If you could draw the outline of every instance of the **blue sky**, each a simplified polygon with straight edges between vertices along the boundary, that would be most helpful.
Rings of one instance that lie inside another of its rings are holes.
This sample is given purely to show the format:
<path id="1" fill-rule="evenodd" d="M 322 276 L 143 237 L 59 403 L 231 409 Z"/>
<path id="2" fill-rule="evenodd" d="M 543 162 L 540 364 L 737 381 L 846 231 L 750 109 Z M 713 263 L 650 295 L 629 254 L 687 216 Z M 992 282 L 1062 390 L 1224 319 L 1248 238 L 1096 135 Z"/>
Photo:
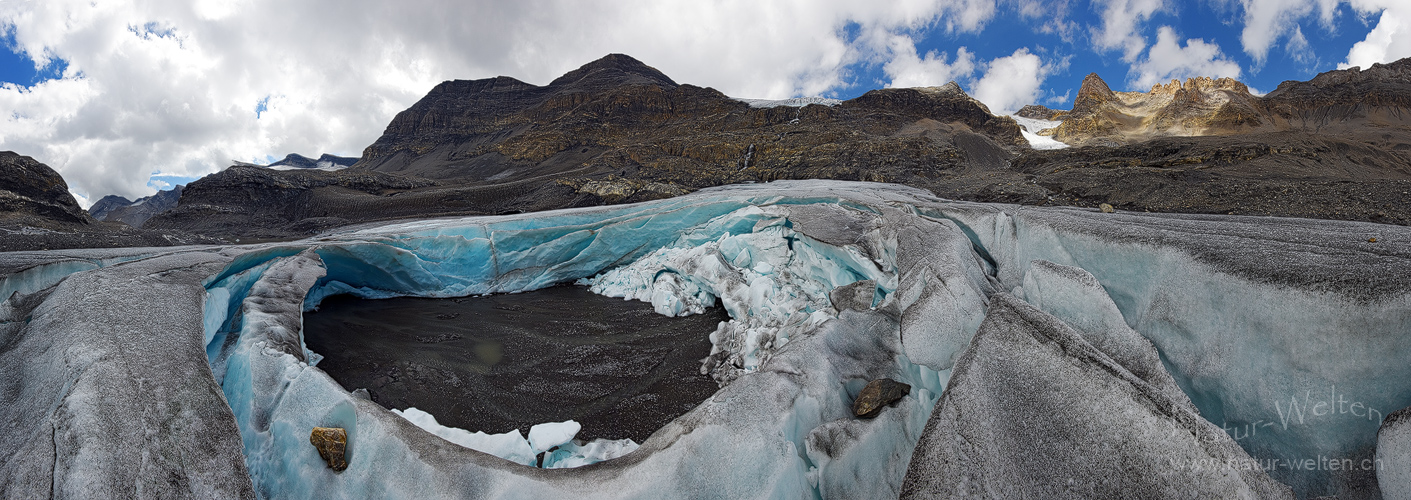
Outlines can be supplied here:
<path id="1" fill-rule="evenodd" d="M 735 97 L 774 98 L 815 95 L 850 98 L 880 87 L 940 85 L 953 80 L 998 113 L 1034 103 L 1066 109 L 1084 76 L 1095 71 L 1115 90 L 1143 90 L 1172 78 L 1233 76 L 1264 93 L 1286 80 L 1305 80 L 1322 71 L 1411 57 L 1411 3 L 1406 0 L 1057 0 L 719 0 L 711 1 L 607 0 L 404 0 L 396 3 L 379 0 L 46 0 L 0 3 L 0 149 L 30 155 L 60 171 L 82 204 L 112 193 L 135 198 L 218 171 L 234 161 L 267 162 L 287 154 L 359 156 L 391 119 L 441 81 L 507 75 L 538 85 L 608 53 L 629 53 L 681 82 L 713 87 Z"/>

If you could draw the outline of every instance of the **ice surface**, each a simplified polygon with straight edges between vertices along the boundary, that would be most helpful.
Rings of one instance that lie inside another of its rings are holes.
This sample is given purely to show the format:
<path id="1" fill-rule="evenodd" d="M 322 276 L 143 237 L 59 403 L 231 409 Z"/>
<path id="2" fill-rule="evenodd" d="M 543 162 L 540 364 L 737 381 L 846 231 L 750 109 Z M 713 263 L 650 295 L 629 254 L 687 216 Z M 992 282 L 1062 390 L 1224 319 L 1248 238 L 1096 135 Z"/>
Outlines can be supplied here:
<path id="1" fill-rule="evenodd" d="M 0 310 L 0 430 L 0 498 L 250 498 L 254 495 L 243 461 L 238 429 L 201 354 L 201 278 L 218 271 L 227 260 L 212 252 L 172 252 L 166 255 L 60 276 L 45 271 L 43 280 L 58 282 L 53 288 L 38 285 L 36 293 L 8 296 Z M 6 261 L 16 255 L 0 255 Z"/>
<path id="2" fill-rule="evenodd" d="M 1032 148 L 1042 150 L 1067 148 L 1069 145 L 1056 140 L 1050 136 L 1040 135 L 1038 133 L 1044 130 L 1056 127 L 1062 123 L 1058 121 L 1042 120 L 1012 115 L 1008 115 L 1021 125 L 1021 134 L 1029 143 Z"/>
<path id="3" fill-rule="evenodd" d="M 1411 229 L 1371 224 L 1286 219 L 1140 214 L 950 202 L 913 188 L 869 183 L 793 181 L 709 189 L 650 203 L 495 217 L 467 217 L 403 222 L 340 232 L 314 240 L 245 247 L 190 249 L 100 269 L 47 271 L 16 278 L 39 263 L 21 255 L 0 255 L 8 286 L 38 292 L 8 301 L 0 364 L 25 375 L 3 379 L 0 426 L 0 448 L 19 458 L 0 458 L 0 496 L 26 496 L 54 478 L 60 486 L 131 497 L 135 471 L 184 471 L 193 487 L 214 492 L 247 469 L 256 494 L 266 497 L 688 498 L 702 491 L 728 498 L 825 498 L 896 495 L 922 426 L 998 292 L 1013 290 L 1071 329 L 1143 384 L 1160 387 L 1160 371 L 1134 333 L 1151 342 L 1164 368 L 1197 409 L 1258 461 L 1372 457 L 1381 416 L 1410 405 Z M 322 372 L 300 339 L 300 314 L 330 295 L 449 297 L 528 290 L 587 278 L 603 291 L 650 302 L 663 313 L 686 314 L 717 302 L 733 319 L 714 333 L 710 366 L 724 384 L 718 393 L 630 450 L 626 444 L 568 442 L 545 456 L 546 465 L 573 465 L 573 449 L 605 460 L 588 467 L 539 470 L 459 445 L 344 389 Z M 1293 470 L 1278 463 L 1269 473 L 1303 495 L 1373 495 L 1377 482 L 1371 471 Z M 912 392 L 873 421 L 855 420 L 851 400 L 866 382 L 884 376 L 912 385 Z M 349 431 L 349 469 L 329 471 L 307 440 L 313 426 L 339 426 Z M 43 263 L 102 258 L 45 252 Z M 1111 413 L 1102 422 L 1135 428 L 1137 419 Z"/>
<path id="4" fill-rule="evenodd" d="M 1085 340 L 1085 336 L 1055 317 L 1009 295 L 996 294 L 989 315 L 956 365 L 955 372 L 913 455 L 900 498 L 1292 498 L 1289 488 L 1273 480 L 1221 428 L 1200 418 L 1189 403 L 1170 399 Z M 1124 354 L 1130 361 L 1149 356 L 1143 363 L 1156 363 L 1154 349 L 1143 353 L 1133 350 Z"/>
<path id="5" fill-rule="evenodd" d="M 1411 499 L 1411 408 L 1404 408 L 1388 415 L 1381 427 L 1378 434 L 1375 462 L 1377 473 L 1377 480 L 1384 499 Z"/>
<path id="6" fill-rule="evenodd" d="M 1032 261 L 1041 260 L 1084 269 L 1100 282 L 1130 327 L 1151 341 L 1161 354 L 1163 364 L 1206 419 L 1223 428 L 1256 459 L 1271 467 L 1270 474 L 1304 496 L 1349 494 L 1374 482 L 1371 470 L 1302 466 L 1321 457 L 1360 463 L 1372 456 L 1378 422 L 1391 410 L 1411 405 L 1411 367 L 1403 359 L 1411 349 L 1411 260 L 1408 229 L 1373 224 L 1291 219 L 1142 214 L 1103 214 L 1093 210 L 990 206 L 955 202 L 937 211 L 966 228 L 997 264 L 996 275 L 1006 290 L 1021 286 Z"/>

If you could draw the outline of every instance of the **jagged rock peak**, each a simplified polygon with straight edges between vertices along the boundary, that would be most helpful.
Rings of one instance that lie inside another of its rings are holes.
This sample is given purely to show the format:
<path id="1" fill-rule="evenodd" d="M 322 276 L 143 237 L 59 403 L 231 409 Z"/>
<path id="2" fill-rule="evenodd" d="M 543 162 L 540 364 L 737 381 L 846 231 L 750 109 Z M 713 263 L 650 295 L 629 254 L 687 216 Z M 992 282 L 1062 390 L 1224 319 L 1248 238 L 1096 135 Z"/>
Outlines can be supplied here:
<path id="1" fill-rule="evenodd" d="M 595 87 L 606 85 L 656 84 L 665 87 L 676 87 L 677 83 L 660 71 L 636 59 L 624 54 L 610 54 L 587 64 L 567 73 L 550 83 L 550 87 L 573 86 Z"/>
<path id="2" fill-rule="evenodd" d="M 1154 84 L 1150 92 L 1152 94 L 1173 94 L 1181 90 L 1207 92 L 1222 90 L 1249 94 L 1248 86 L 1237 80 L 1228 77 L 1214 78 L 1201 76 L 1188 78 L 1184 83 L 1176 79 L 1172 79 L 1169 83 L 1163 84 L 1159 83 Z"/>
<path id="3" fill-rule="evenodd" d="M 1092 110 L 1105 103 L 1115 100 L 1116 96 L 1106 83 L 1095 73 L 1091 73 L 1084 78 L 1074 102 L 1072 113 L 1077 114 Z"/>

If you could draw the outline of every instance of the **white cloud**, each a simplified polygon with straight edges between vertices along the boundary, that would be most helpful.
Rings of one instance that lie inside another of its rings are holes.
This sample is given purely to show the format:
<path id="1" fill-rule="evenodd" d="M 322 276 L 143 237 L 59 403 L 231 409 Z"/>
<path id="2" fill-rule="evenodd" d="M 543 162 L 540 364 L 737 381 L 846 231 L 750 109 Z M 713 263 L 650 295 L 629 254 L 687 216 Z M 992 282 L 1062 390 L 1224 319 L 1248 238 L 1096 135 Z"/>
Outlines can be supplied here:
<path id="1" fill-rule="evenodd" d="M 1241 33 L 1241 43 L 1244 51 L 1260 65 L 1266 59 L 1269 49 L 1297 26 L 1298 21 L 1312 12 L 1314 8 L 1314 0 L 1242 0 L 1245 26 Z M 1330 17 L 1333 11 L 1330 7 L 1326 11 Z"/>
<path id="2" fill-rule="evenodd" d="M 893 57 L 883 65 L 883 71 L 891 80 L 887 87 L 915 87 L 938 86 L 967 77 L 973 73 L 976 67 L 974 56 L 964 47 L 957 48 L 955 60 L 948 62 L 948 54 L 930 51 L 923 58 L 918 55 L 913 41 L 909 36 L 898 35 L 891 38 L 889 45 Z"/>
<path id="3" fill-rule="evenodd" d="M 1238 78 L 1241 73 L 1240 66 L 1225 57 L 1217 44 L 1207 43 L 1202 39 L 1187 39 L 1184 48 L 1180 44 L 1179 35 L 1170 26 L 1162 26 L 1158 31 L 1157 41 L 1150 49 L 1145 59 L 1132 66 L 1131 71 L 1133 76 L 1130 83 L 1134 88 L 1141 89 L 1172 79 L 1183 79 L 1197 76 Z"/>
<path id="4" fill-rule="evenodd" d="M 1164 8 L 1163 0 L 1095 0 L 1094 5 L 1104 6 L 1101 13 L 1102 23 L 1101 28 L 1094 30 L 1093 36 L 1095 47 L 1106 50 L 1121 49 L 1123 54 L 1123 60 L 1129 62 L 1134 61 L 1146 47 L 1146 39 L 1140 33 L 1140 26 L 1154 14 Z"/>
<path id="5" fill-rule="evenodd" d="M 1347 61 L 1338 65 L 1339 70 L 1355 66 L 1366 69 L 1375 63 L 1387 63 L 1411 56 L 1411 4 L 1369 1 L 1367 2 L 1354 2 L 1354 7 L 1363 12 L 1374 12 L 1379 8 L 1384 9 L 1376 26 L 1367 35 L 1363 41 L 1359 41 L 1351 48 L 1347 57 Z"/>
<path id="6" fill-rule="evenodd" d="M 39 65 L 56 58 L 69 62 L 64 78 L 28 87 L 0 86 L 0 107 L 11 112 L 0 118 L 0 147 L 30 155 L 58 169 L 75 189 L 93 199 L 111 192 L 132 198 L 150 194 L 148 174 L 155 171 L 194 177 L 220 169 L 231 161 L 289 153 L 359 155 L 395 115 L 443 80 L 509 75 L 538 85 L 610 52 L 629 53 L 682 82 L 711 86 L 739 97 L 777 98 L 822 94 L 846 87 L 850 64 L 889 59 L 891 37 L 939 26 L 954 32 L 978 32 L 995 13 L 995 0 L 907 0 L 879 3 L 868 0 L 669 2 L 638 0 L 584 2 L 573 0 L 498 1 L 256 0 L 46 0 L 39 2 L 0 2 L 0 27 L 13 29 L 15 45 Z M 935 68 L 935 56 L 916 59 L 922 68 Z M 263 100 L 267 105 L 257 118 L 255 108 Z"/>
<path id="7" fill-rule="evenodd" d="M 1020 48 L 1011 55 L 994 59 L 988 64 L 984 75 L 972 85 L 972 95 L 991 109 L 994 114 L 1010 114 L 1024 106 L 1038 102 L 1042 95 L 1041 86 L 1044 81 L 1057 68 L 1044 64 L 1040 57 L 1031 53 L 1026 48 Z"/>

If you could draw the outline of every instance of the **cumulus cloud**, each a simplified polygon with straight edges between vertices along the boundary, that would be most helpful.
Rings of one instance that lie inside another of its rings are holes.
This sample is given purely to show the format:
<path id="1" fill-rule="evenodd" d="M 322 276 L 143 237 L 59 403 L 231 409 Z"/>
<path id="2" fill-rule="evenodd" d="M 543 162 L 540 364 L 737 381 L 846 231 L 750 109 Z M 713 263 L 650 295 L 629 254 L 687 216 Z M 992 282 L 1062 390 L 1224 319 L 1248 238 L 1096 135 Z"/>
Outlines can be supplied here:
<path id="1" fill-rule="evenodd" d="M 1315 6 L 1314 0 L 1242 0 L 1245 25 L 1241 33 L 1241 43 L 1244 51 L 1260 65 L 1266 59 L 1269 49 L 1282 38 L 1290 34 L 1297 25 L 1298 21 L 1312 12 Z M 1331 23 L 1332 7 L 1336 6 L 1335 2 L 1325 11 Z"/>
<path id="2" fill-rule="evenodd" d="M 1355 66 L 1366 68 L 1375 63 L 1385 63 L 1411 56 L 1411 5 L 1397 2 L 1382 3 L 1373 1 L 1352 3 L 1361 12 L 1373 12 L 1377 9 L 1383 9 L 1377 24 L 1367 35 L 1363 41 L 1359 41 L 1351 48 L 1347 57 L 1347 61 L 1338 65 L 1339 70 Z"/>
<path id="3" fill-rule="evenodd" d="M 985 74 L 972 85 L 972 96 L 982 102 L 996 114 L 1011 114 L 1026 105 L 1038 102 L 1043 93 L 1041 87 L 1048 76 L 1058 69 L 1055 65 L 1045 64 L 1038 55 L 1030 53 L 1026 48 L 1020 48 L 1009 56 L 997 58 L 988 63 Z"/>
<path id="4" fill-rule="evenodd" d="M 1145 58 L 1132 66 L 1130 84 L 1136 88 L 1143 88 L 1172 79 L 1182 79 L 1198 76 L 1238 78 L 1242 72 L 1239 65 L 1225 57 L 1217 44 L 1207 43 L 1202 39 L 1187 39 L 1184 48 L 1180 43 L 1180 38 L 1173 28 L 1163 25 L 1158 31 L 1157 41 L 1150 49 Z"/>
<path id="5" fill-rule="evenodd" d="M 60 59 L 68 64 L 62 78 L 30 86 L 0 85 L 0 105 L 10 113 L 0 118 L 0 147 L 30 155 L 58 169 L 77 192 L 94 199 L 110 192 L 133 198 L 151 194 L 150 172 L 192 177 L 215 171 L 234 160 L 255 160 L 286 153 L 359 155 L 393 117 L 442 80 L 510 75 L 537 85 L 610 52 L 628 53 L 684 82 L 710 86 L 739 97 L 777 98 L 822 94 L 848 87 L 849 67 L 887 53 L 893 36 L 940 26 L 955 32 L 977 32 L 994 14 L 994 0 L 913 0 L 879 3 L 863 0 L 764 3 L 747 0 L 696 2 L 533 0 L 519 2 L 410 0 L 314 0 L 299 2 L 272 0 L 47 0 L 40 2 L 0 2 L 0 28 L 12 31 L 14 46 L 42 67 Z M 916 57 L 919 67 L 935 69 L 938 56 Z"/>
<path id="6" fill-rule="evenodd" d="M 1105 50 L 1121 49 L 1124 61 L 1133 62 L 1147 46 L 1147 39 L 1140 34 L 1142 24 L 1154 14 L 1164 8 L 1163 0 L 1095 0 L 1094 6 L 1101 6 L 1101 27 L 1094 30 L 1093 40 L 1096 47 Z"/>
<path id="7" fill-rule="evenodd" d="M 920 57 L 910 36 L 899 35 L 891 38 L 889 45 L 893 57 L 883 65 L 883 73 L 891 79 L 887 87 L 915 87 L 938 86 L 970 76 L 975 70 L 975 57 L 964 47 L 958 48 L 954 60 L 950 60 L 945 52 L 930 51 L 924 57 Z"/>

